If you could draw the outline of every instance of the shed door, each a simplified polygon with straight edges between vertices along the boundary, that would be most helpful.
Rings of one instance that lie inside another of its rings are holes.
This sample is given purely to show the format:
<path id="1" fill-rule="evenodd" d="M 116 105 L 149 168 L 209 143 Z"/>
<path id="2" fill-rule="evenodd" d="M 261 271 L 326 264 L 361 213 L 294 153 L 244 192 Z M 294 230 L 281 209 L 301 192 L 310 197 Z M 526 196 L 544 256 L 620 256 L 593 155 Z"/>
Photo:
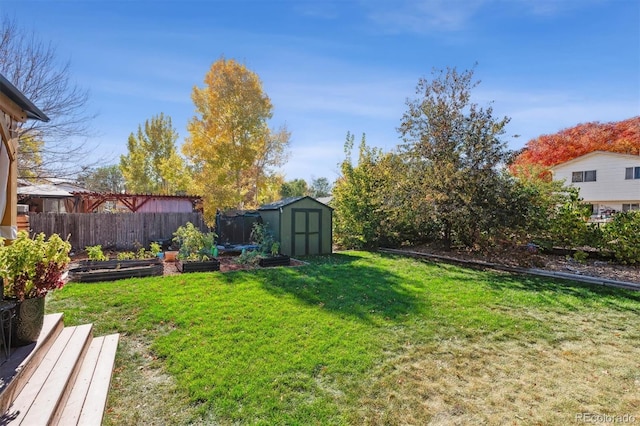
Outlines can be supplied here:
<path id="1" fill-rule="evenodd" d="M 294 256 L 316 255 L 321 253 L 321 244 L 322 240 L 321 231 L 321 227 L 322 209 L 292 209 L 292 252 Z"/>

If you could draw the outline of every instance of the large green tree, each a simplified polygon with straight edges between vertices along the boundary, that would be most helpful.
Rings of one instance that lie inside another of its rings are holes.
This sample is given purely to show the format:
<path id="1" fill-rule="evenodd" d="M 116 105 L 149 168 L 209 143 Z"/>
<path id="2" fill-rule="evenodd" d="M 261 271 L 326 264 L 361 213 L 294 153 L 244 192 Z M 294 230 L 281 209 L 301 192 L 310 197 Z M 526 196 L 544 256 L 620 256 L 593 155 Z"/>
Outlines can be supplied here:
<path id="1" fill-rule="evenodd" d="M 104 166 L 85 171 L 78 176 L 78 183 L 84 187 L 85 189 L 97 192 L 114 193 L 119 193 L 125 189 L 125 181 L 119 166 L 117 165 L 112 165 L 108 166 Z"/>
<path id="2" fill-rule="evenodd" d="M 171 118 L 161 113 L 145 121 L 144 127 L 139 124 L 137 134 L 131 133 L 128 140 L 128 155 L 121 155 L 120 167 L 126 183 L 126 188 L 129 193 L 174 194 L 183 193 L 189 190 L 190 182 L 190 176 L 184 161 L 177 152 L 176 143 L 178 135 L 172 125 Z"/>
<path id="3" fill-rule="evenodd" d="M 197 112 L 188 125 L 189 136 L 182 149 L 194 166 L 196 173 L 195 184 L 203 198 L 206 218 L 211 221 L 217 209 L 254 207 L 263 199 L 259 192 L 272 187 L 279 178 L 275 170 L 285 162 L 290 135 L 285 126 L 274 132 L 269 128 L 268 123 L 272 116 L 273 107 L 270 99 L 264 91 L 259 76 L 236 61 L 221 58 L 212 65 L 204 80 L 204 87 L 194 87 L 192 97 Z"/>
<path id="4" fill-rule="evenodd" d="M 309 190 L 309 194 L 313 197 L 317 198 L 330 196 L 332 189 L 332 185 L 326 177 L 322 177 L 318 178 L 313 178 Z"/>
<path id="5" fill-rule="evenodd" d="M 407 101 L 408 108 L 403 116 L 399 130 L 404 142 L 403 149 L 413 161 L 425 165 L 420 184 L 416 189 L 434 208 L 434 220 L 441 226 L 442 238 L 446 246 L 455 243 L 472 246 L 502 227 L 496 209 L 502 208 L 503 201 L 498 195 L 508 193 L 509 181 L 501 178 L 500 168 L 509 156 L 505 143 L 500 139 L 508 122 L 509 118 L 494 118 L 491 105 L 484 108 L 471 101 L 471 91 L 480 83 L 473 80 L 473 70 L 461 72 L 451 68 L 444 70 L 434 70 L 432 80 L 419 79 L 416 90 L 417 98 Z"/>
<path id="6" fill-rule="evenodd" d="M 283 182 L 280 188 L 280 197 L 285 198 L 303 196 L 308 195 L 309 189 L 307 182 L 303 179 L 299 178 L 284 182 Z"/>

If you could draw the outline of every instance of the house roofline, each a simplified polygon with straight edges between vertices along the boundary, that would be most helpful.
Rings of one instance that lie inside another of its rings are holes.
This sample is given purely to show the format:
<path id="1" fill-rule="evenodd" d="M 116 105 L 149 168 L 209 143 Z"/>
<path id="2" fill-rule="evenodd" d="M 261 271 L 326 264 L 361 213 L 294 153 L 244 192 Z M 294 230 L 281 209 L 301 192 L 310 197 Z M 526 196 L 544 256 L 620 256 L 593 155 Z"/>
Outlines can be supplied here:
<path id="1" fill-rule="evenodd" d="M 39 120 L 47 123 L 50 120 L 48 116 L 37 107 L 18 89 L 0 73 L 0 92 L 4 94 L 14 103 L 20 107 L 26 114 L 27 118 Z"/>
<path id="2" fill-rule="evenodd" d="M 549 168 L 552 171 L 559 167 L 576 162 L 585 158 L 603 154 L 606 155 L 614 156 L 622 158 L 634 158 L 640 160 L 640 155 L 619 153 L 608 151 L 599 150 L 593 151 L 588 153 L 564 162 L 555 165 Z"/>

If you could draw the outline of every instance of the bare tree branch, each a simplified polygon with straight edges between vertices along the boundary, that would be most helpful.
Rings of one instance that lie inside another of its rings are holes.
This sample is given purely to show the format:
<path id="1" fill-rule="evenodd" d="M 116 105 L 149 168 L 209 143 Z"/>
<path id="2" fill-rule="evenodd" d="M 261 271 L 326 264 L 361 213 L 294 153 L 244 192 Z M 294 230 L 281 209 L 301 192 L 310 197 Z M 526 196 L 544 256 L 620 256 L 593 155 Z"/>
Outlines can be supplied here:
<path id="1" fill-rule="evenodd" d="M 59 62 L 55 47 L 50 43 L 43 42 L 33 33 L 19 27 L 15 20 L 5 15 L 0 22 L 0 72 L 20 90 L 50 118 L 50 122 L 28 121 L 20 126 L 20 141 L 30 138 L 43 143 L 21 143 L 18 166 L 20 177 L 39 179 L 46 176 L 65 177 L 74 176 L 84 168 L 92 166 L 86 162 L 92 150 L 86 143 L 91 134 L 91 120 L 96 116 L 86 111 L 90 93 L 76 84 L 71 79 L 70 62 Z"/>

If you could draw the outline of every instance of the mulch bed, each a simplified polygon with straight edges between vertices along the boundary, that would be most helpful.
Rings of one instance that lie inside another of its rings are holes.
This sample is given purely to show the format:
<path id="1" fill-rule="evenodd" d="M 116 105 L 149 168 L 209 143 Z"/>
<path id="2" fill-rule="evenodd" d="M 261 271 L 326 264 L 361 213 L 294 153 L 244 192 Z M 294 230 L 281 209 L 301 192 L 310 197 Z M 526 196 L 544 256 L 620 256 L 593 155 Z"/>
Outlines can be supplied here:
<path id="1" fill-rule="evenodd" d="M 495 251 L 491 253 L 480 253 L 461 250 L 444 250 L 428 246 L 413 247 L 407 250 L 446 256 L 463 260 L 477 260 L 511 266 L 542 269 L 549 271 L 561 272 L 635 283 L 640 283 L 640 265 L 624 265 L 611 261 L 589 259 L 584 262 L 579 262 L 568 256 L 536 253 L 529 253 L 524 250 L 515 250 Z"/>

